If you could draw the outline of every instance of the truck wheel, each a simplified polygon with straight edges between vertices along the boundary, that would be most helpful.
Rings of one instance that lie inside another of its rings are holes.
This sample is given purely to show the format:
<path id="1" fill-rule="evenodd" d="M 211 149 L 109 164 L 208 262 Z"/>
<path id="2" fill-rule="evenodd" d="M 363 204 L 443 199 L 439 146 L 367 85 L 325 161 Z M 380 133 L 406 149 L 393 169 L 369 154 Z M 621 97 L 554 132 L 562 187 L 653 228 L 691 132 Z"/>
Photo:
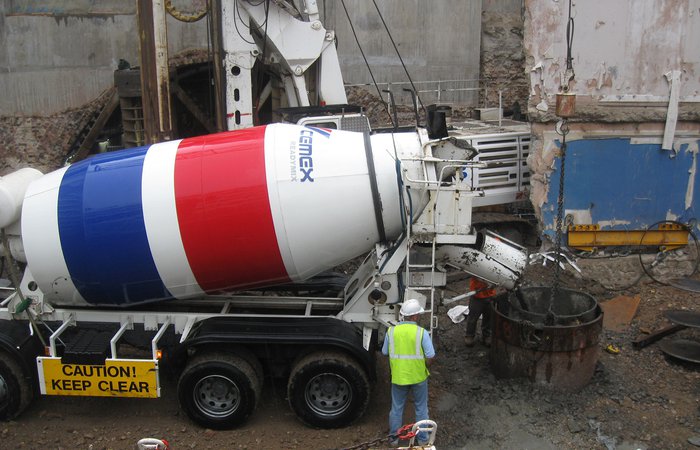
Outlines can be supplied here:
<path id="1" fill-rule="evenodd" d="M 369 401 L 369 381 L 362 367 L 351 358 L 341 353 L 329 352 L 317 352 L 306 356 L 297 363 L 291 372 L 288 384 L 288 398 L 291 407 L 299 418 L 308 425 L 323 428 L 335 428 L 348 425 L 363 414 Z"/>
<path id="2" fill-rule="evenodd" d="M 34 396 L 34 391 L 31 385 L 15 359 L 6 353 L 0 351 L 0 420 L 10 420 L 16 417 L 29 406 Z"/>
<path id="3" fill-rule="evenodd" d="M 261 381 L 250 363 L 239 357 L 228 353 L 210 353 L 196 356 L 190 361 L 180 377 L 177 388 L 179 401 L 181 407 L 191 419 L 202 426 L 214 429 L 228 429 L 243 423 L 253 411 L 261 395 Z"/>

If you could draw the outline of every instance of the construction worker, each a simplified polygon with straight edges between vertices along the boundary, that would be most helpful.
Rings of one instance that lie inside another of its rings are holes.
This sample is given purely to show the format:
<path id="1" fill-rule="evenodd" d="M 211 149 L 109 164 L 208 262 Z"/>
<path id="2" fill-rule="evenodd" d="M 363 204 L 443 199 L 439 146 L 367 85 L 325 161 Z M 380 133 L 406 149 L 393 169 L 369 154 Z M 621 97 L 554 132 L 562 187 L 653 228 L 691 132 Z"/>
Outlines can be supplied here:
<path id="1" fill-rule="evenodd" d="M 428 419 L 428 368 L 435 354 L 431 338 L 428 332 L 416 323 L 419 316 L 425 312 L 417 299 L 410 299 L 404 302 L 400 310 L 401 320 L 398 325 L 389 328 L 386 334 L 382 349 L 382 353 L 389 356 L 390 361 L 392 388 L 392 405 L 389 417 L 390 433 L 395 434 L 402 427 L 404 406 L 409 393 L 413 392 L 416 421 Z M 427 442 L 427 436 L 422 436 L 420 432 L 417 438 L 419 444 Z M 398 439 L 394 439 L 392 445 L 398 444 Z"/>
<path id="2" fill-rule="evenodd" d="M 492 300 L 497 294 L 497 290 L 489 286 L 487 282 L 477 277 L 471 277 L 469 281 L 469 288 L 471 296 L 469 302 L 469 310 L 466 321 L 465 341 L 466 347 L 471 347 L 475 344 L 476 327 L 480 316 L 482 316 L 482 323 L 481 327 L 482 337 L 482 341 L 485 346 L 489 347 L 491 343 L 491 316 Z"/>

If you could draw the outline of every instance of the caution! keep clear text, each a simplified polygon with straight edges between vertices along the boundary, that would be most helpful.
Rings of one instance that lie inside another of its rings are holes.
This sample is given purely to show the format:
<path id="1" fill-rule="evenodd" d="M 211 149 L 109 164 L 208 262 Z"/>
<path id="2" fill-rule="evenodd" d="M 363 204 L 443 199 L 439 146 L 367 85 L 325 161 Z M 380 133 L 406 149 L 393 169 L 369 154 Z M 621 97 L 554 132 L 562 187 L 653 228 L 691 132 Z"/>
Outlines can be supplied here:
<path id="1" fill-rule="evenodd" d="M 142 397 L 155 398 L 159 397 L 158 386 L 158 361 L 142 360 L 121 360 L 117 361 L 107 360 L 104 365 L 63 364 L 60 358 L 38 357 L 37 363 L 40 380 L 41 393 L 46 395 Z"/>

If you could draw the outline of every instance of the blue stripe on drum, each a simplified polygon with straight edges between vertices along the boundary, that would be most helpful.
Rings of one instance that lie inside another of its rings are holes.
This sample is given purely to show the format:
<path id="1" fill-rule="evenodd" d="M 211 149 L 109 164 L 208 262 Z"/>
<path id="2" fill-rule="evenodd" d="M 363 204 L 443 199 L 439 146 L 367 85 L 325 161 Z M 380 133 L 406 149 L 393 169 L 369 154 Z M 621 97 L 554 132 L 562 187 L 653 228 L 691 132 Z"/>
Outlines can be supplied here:
<path id="1" fill-rule="evenodd" d="M 58 199 L 58 225 L 62 250 L 72 281 L 84 299 L 90 304 L 109 305 L 123 305 L 172 297 L 159 277 L 149 246 L 145 228 L 142 207 L 142 172 L 147 146 L 117 152 L 98 155 L 70 166 L 61 183 Z"/>

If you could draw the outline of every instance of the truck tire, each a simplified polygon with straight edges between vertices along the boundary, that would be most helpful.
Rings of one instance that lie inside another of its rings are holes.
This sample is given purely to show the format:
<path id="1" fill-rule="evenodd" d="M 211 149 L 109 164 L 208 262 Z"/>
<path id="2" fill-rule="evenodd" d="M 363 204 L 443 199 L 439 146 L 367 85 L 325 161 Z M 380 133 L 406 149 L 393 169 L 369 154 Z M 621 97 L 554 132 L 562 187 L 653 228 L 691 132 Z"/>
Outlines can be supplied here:
<path id="1" fill-rule="evenodd" d="M 4 421 L 14 419 L 29 406 L 34 397 L 34 391 L 30 382 L 25 375 L 17 361 L 10 355 L 5 352 L 0 352 L 0 420 Z"/>
<path id="2" fill-rule="evenodd" d="M 259 359 L 252 353 L 245 348 L 236 346 L 237 347 L 230 347 L 222 352 L 229 354 L 234 354 L 239 357 L 246 361 L 252 368 L 260 385 L 256 391 L 259 394 L 261 390 L 264 383 L 264 374 L 263 367 Z"/>
<path id="3" fill-rule="evenodd" d="M 262 384 L 252 365 L 243 358 L 225 352 L 217 352 L 194 356 L 181 374 L 177 388 L 180 406 L 193 421 L 205 427 L 213 429 L 229 429 L 243 423 L 252 413 L 260 397 Z"/>
<path id="4" fill-rule="evenodd" d="M 356 419 L 362 416 L 368 404 L 370 390 L 368 378 L 362 367 L 354 360 L 348 356 L 337 352 L 316 352 L 303 357 L 293 368 L 290 375 L 288 385 L 288 398 L 291 408 L 302 421 L 310 426 L 322 428 L 336 428 L 346 426 Z"/>

